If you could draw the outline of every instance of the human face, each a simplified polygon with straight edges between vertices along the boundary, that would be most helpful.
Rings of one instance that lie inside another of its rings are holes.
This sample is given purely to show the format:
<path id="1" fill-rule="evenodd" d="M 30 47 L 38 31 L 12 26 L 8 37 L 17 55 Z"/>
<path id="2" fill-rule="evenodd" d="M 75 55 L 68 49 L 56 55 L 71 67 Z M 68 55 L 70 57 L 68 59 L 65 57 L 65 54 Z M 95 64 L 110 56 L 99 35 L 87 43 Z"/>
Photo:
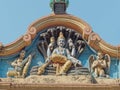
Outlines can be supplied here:
<path id="1" fill-rule="evenodd" d="M 20 58 L 22 58 L 22 60 L 25 56 L 25 51 L 21 51 L 20 54 Z"/>
<path id="2" fill-rule="evenodd" d="M 59 39 L 58 39 L 57 43 L 59 47 L 64 47 L 65 43 L 65 39 L 61 38 Z"/>
<path id="3" fill-rule="evenodd" d="M 104 58 L 103 57 L 102 53 L 98 53 L 98 58 L 100 59 Z"/>

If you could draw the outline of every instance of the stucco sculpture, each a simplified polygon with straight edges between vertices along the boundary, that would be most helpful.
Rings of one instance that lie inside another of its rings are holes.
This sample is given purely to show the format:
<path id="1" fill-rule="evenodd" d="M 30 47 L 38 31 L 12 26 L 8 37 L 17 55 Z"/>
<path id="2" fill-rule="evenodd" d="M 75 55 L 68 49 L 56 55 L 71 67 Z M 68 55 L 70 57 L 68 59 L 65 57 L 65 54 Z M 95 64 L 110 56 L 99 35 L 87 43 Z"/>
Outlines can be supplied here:
<path id="1" fill-rule="evenodd" d="M 7 77 L 14 77 L 19 78 L 23 77 L 23 78 L 27 75 L 28 69 L 31 63 L 32 57 L 31 53 L 26 59 L 25 57 L 25 53 L 26 53 L 23 49 L 20 53 L 20 55 L 18 59 L 14 60 L 11 64 L 11 66 L 15 67 L 13 68 L 15 69 L 7 72 Z"/>
<path id="2" fill-rule="evenodd" d="M 109 77 L 110 63 L 111 63 L 110 56 L 107 54 L 104 55 L 101 53 L 99 51 L 96 57 L 93 55 L 92 54 L 89 58 L 89 62 L 90 66 L 89 64 L 91 72 L 94 73 L 95 78 L 96 77 Z"/>
<path id="3" fill-rule="evenodd" d="M 54 42 L 54 38 L 52 36 L 51 41 L 51 43 L 49 44 L 47 52 L 47 56 L 48 56 L 45 64 L 39 67 L 38 69 L 38 73 L 40 76 L 43 72 L 44 73 L 46 67 L 51 63 L 53 63 L 53 66 L 56 67 L 56 75 L 60 75 L 66 73 L 71 66 L 72 64 L 76 64 L 74 65 L 79 64 L 81 66 L 82 66 L 81 62 L 72 56 L 76 55 L 75 54 L 75 50 L 71 40 L 69 40 L 69 47 L 72 51 L 72 53 L 70 53 L 70 51 L 66 48 L 65 47 L 66 42 L 65 44 L 65 38 L 62 32 L 61 33 L 60 31 L 59 36 L 57 40 L 57 46 L 54 50 L 53 47 L 53 45 L 56 45 L 53 43 L 52 42 Z M 54 52 L 50 52 L 52 51 L 53 48 L 53 51 Z M 72 49 L 71 47 L 72 44 Z M 51 46 L 52 44 L 52 48 Z"/>

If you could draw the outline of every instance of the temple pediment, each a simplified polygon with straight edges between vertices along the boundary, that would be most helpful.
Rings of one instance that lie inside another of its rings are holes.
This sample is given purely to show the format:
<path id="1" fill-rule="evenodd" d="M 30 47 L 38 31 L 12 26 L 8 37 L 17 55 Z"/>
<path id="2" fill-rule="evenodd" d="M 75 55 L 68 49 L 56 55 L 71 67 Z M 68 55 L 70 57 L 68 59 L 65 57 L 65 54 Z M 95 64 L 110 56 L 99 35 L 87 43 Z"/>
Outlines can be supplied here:
<path id="1" fill-rule="evenodd" d="M 119 58 L 120 56 L 120 47 L 118 46 L 113 46 L 104 41 L 103 39 L 99 37 L 99 35 L 92 31 L 92 29 L 89 24 L 88 24 L 84 21 L 81 19 L 68 14 L 61 15 L 57 15 L 51 14 L 53 15 L 50 15 L 46 17 L 44 17 L 32 23 L 29 27 L 26 34 L 24 35 L 14 42 L 7 45 L 3 46 L 2 50 L 0 52 L 0 56 L 6 56 L 17 53 L 18 52 L 21 50 L 25 47 L 30 45 L 33 41 L 39 32 L 46 28 L 54 26 L 63 26 L 68 27 L 75 30 L 76 31 L 81 34 L 83 39 L 88 43 L 88 45 L 96 51 L 102 51 L 103 53 L 107 53 L 111 55 L 111 57 L 114 57 Z"/>
<path id="2" fill-rule="evenodd" d="M 92 90 L 97 88 L 101 89 L 101 86 L 113 89 L 114 87 L 119 90 L 120 78 L 120 46 L 113 46 L 104 41 L 100 36 L 93 31 L 90 25 L 83 20 L 71 15 L 65 13 L 69 3 L 69 0 L 51 0 L 50 5 L 54 13 L 49 15 L 50 16 L 43 17 L 37 20 L 31 24 L 25 34 L 21 37 L 15 41 L 7 45 L 0 44 L 0 88 L 11 90 L 17 89 L 21 89 L 26 90 L 27 88 L 31 90 L 40 88 L 47 89 L 51 86 L 51 89 L 61 89 L 63 85 L 66 89 L 70 88 L 74 86 L 71 90 L 78 88 L 82 88 L 86 90 L 86 88 Z"/>

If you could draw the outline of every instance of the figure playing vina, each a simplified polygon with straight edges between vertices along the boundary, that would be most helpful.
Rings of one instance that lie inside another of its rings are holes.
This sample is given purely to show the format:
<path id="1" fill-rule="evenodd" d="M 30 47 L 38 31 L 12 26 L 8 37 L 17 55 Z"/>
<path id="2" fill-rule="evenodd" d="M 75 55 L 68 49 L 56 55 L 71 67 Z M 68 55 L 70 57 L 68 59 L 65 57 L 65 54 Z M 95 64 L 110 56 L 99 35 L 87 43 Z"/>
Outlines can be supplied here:
<path id="1" fill-rule="evenodd" d="M 7 77 L 12 77 L 10 76 L 15 77 L 19 78 L 22 77 L 24 78 L 27 74 L 28 69 L 31 63 L 32 57 L 32 55 L 30 55 L 26 58 L 23 57 L 25 57 L 25 53 L 26 53 L 23 49 L 20 53 L 20 54 L 19 58 L 12 62 L 11 64 L 14 68 L 14 70 L 10 71 L 7 72 Z"/>
<path id="2" fill-rule="evenodd" d="M 75 58 L 71 56 L 71 55 L 68 49 L 66 48 L 65 47 L 66 42 L 65 44 L 65 38 L 62 32 L 61 33 L 60 31 L 59 36 L 57 40 L 57 46 L 53 51 L 51 54 L 51 50 L 48 45 L 47 55 L 48 53 L 47 57 L 48 56 L 46 61 L 45 64 L 44 64 L 38 68 L 38 74 L 40 75 L 44 73 L 45 69 L 48 65 L 52 63 L 55 68 L 56 66 L 56 75 L 60 75 L 64 74 L 68 71 L 72 64 L 76 64 L 76 63 L 80 65 L 81 66 L 82 66 L 81 62 Z M 52 40 L 50 41 L 56 41 L 54 40 L 50 39 Z M 52 45 L 56 45 L 54 44 L 52 44 Z M 52 38 L 54 39 L 53 36 Z M 51 42 L 50 44 L 51 46 Z"/>

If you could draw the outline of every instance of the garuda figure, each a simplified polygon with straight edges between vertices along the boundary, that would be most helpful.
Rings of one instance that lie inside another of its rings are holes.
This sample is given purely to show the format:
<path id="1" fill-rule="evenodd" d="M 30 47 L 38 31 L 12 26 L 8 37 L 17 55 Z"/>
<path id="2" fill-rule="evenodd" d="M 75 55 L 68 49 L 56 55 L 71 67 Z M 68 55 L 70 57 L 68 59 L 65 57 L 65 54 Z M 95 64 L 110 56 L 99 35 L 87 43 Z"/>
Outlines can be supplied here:
<path id="1" fill-rule="evenodd" d="M 103 55 L 102 53 L 98 52 L 98 55 L 96 56 L 92 55 L 89 57 L 89 61 L 90 71 L 95 74 L 93 75 L 96 77 L 109 77 L 110 65 L 111 62 L 110 57 L 108 54 Z"/>
<path id="2" fill-rule="evenodd" d="M 14 77 L 18 78 L 23 77 L 23 78 L 27 75 L 28 69 L 31 63 L 32 57 L 31 53 L 26 59 L 25 57 L 25 53 L 26 53 L 23 49 L 20 53 L 19 59 L 18 57 L 15 61 L 14 60 L 11 64 L 14 68 L 15 69 L 7 72 L 7 77 Z"/>
<path id="3" fill-rule="evenodd" d="M 68 47 L 67 49 L 66 46 L 66 41 L 64 36 L 62 32 L 61 33 L 60 31 L 59 36 L 57 40 L 57 46 L 55 43 L 55 38 L 53 37 L 51 37 L 50 42 L 49 46 L 48 44 L 47 54 L 47 58 L 45 64 L 44 64 L 38 68 L 38 74 L 40 75 L 44 73 L 46 67 L 52 63 L 55 68 L 56 66 L 56 75 L 61 75 L 66 73 L 73 63 L 74 65 L 79 64 L 81 66 L 82 66 L 81 61 L 78 60 L 74 57 L 73 57 L 75 54 L 75 48 L 74 44 L 71 43 L 73 43 L 72 40 L 67 40 L 69 41 L 68 43 Z M 68 48 L 70 48 L 71 50 L 71 52 L 70 52 Z"/>

